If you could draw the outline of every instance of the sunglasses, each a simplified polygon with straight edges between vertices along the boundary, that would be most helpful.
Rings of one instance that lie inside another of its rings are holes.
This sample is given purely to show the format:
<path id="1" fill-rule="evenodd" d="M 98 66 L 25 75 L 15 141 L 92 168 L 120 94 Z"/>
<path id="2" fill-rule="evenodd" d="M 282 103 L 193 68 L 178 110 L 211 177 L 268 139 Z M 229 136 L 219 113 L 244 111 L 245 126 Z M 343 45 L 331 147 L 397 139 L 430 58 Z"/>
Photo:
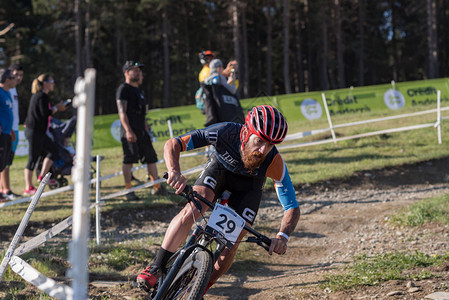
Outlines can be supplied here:
<path id="1" fill-rule="evenodd" d="M 9 79 L 13 80 L 17 78 L 14 76 L 9 76 L 8 79 Z"/>

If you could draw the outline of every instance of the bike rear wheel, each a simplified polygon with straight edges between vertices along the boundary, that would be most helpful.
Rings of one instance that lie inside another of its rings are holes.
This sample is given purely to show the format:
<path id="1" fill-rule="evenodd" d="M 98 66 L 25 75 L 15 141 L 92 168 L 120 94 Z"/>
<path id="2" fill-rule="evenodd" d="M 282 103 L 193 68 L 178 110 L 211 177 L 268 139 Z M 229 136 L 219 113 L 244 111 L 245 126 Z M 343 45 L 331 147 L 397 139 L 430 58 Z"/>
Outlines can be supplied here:
<path id="1" fill-rule="evenodd" d="M 205 251 L 200 251 L 190 255 L 183 264 L 172 283 L 168 289 L 165 299 L 176 299 L 197 300 L 201 300 L 208 283 L 212 270 L 213 264 L 212 259 L 209 253 Z"/>

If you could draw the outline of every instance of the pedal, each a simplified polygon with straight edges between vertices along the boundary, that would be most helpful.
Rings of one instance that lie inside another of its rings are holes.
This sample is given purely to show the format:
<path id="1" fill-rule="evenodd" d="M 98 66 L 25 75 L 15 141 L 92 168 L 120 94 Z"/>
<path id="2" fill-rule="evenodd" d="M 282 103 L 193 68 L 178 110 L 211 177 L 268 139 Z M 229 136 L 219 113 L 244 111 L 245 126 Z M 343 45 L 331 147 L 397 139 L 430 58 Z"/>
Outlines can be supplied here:
<path id="1" fill-rule="evenodd" d="M 136 283 L 134 280 L 133 285 L 135 285 L 135 287 L 137 287 L 141 290 L 145 292 L 150 294 L 152 291 L 152 289 L 148 289 L 144 284 L 137 282 Z"/>

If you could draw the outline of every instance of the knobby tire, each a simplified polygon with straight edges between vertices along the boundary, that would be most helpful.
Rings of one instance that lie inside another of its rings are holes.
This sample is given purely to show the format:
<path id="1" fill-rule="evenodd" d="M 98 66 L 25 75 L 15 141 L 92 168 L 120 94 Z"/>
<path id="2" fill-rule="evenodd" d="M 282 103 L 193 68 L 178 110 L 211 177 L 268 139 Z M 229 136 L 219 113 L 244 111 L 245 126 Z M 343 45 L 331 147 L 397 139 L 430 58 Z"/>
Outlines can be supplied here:
<path id="1" fill-rule="evenodd" d="M 208 283 L 212 270 L 213 264 L 211 256 L 208 252 L 201 250 L 200 252 L 194 253 L 188 257 L 175 277 L 173 282 L 168 289 L 165 299 L 176 299 L 197 300 L 201 300 Z"/>

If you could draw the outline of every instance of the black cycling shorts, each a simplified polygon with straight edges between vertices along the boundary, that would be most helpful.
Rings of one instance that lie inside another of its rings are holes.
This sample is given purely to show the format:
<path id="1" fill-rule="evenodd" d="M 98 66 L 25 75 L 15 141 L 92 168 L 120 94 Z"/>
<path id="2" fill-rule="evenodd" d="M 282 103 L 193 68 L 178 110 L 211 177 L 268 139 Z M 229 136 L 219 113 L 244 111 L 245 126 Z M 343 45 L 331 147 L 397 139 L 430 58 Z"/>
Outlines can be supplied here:
<path id="1" fill-rule="evenodd" d="M 241 216 L 252 225 L 259 209 L 263 188 L 266 178 L 264 177 L 252 177 L 236 174 L 226 169 L 217 159 L 213 154 L 204 169 L 195 183 L 195 185 L 204 186 L 213 190 L 215 194 L 214 202 L 224 191 L 228 191 L 232 194 L 229 199 L 229 206 L 232 208 Z"/>
<path id="2" fill-rule="evenodd" d="M 158 160 L 157 155 L 153 147 L 149 134 L 144 130 L 134 131 L 138 140 L 134 143 L 128 142 L 125 136 L 122 136 L 121 139 L 124 156 L 123 163 L 128 164 L 139 163 L 139 159 L 142 164 L 147 164 L 156 163 Z"/>

